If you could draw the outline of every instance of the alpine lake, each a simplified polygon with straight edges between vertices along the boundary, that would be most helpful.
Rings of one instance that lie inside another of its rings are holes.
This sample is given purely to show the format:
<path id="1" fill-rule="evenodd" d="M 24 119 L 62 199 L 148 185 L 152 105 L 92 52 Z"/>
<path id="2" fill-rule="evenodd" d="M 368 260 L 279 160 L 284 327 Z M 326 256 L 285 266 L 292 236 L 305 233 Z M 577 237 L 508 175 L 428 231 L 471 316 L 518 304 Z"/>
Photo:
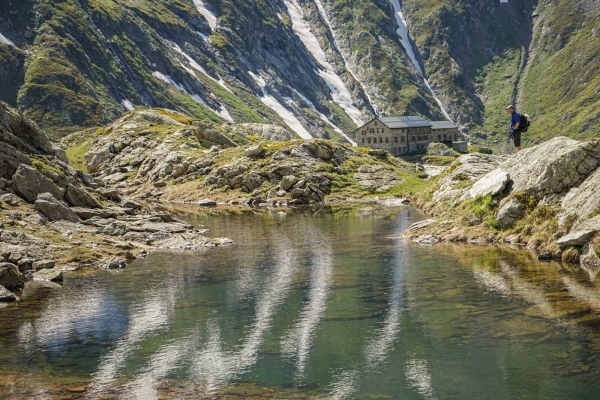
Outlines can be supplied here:
<path id="1" fill-rule="evenodd" d="M 178 217 L 210 229 L 210 237 L 230 237 L 236 244 L 198 251 L 154 253 L 116 272 L 83 268 L 66 274 L 62 285 L 28 282 L 19 303 L 0 307 L 0 399 L 260 399 L 264 398 L 403 399 L 600 399 L 600 286 L 595 280 L 597 270 L 553 262 L 540 262 L 525 248 L 469 244 L 418 245 L 402 238 L 403 231 L 423 217 L 414 209 L 365 206 L 343 209 L 322 208 L 273 210 L 239 209 L 235 210 L 182 208 Z"/>

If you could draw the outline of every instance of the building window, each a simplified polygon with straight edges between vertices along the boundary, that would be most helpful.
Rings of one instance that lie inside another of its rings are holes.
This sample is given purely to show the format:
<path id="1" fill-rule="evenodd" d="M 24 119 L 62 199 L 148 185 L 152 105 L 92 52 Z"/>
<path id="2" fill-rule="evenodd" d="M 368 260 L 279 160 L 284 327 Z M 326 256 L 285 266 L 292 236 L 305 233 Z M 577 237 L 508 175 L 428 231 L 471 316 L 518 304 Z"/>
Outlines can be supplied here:
<path id="1" fill-rule="evenodd" d="M 381 137 L 379 137 L 379 143 L 382 143 L 383 141 Z"/>
<path id="2" fill-rule="evenodd" d="M 363 137 L 362 139 L 362 143 L 366 142 L 365 141 Z"/>
<path id="3" fill-rule="evenodd" d="M 386 137 L 385 139 L 385 143 L 389 143 L 389 138 Z"/>
<path id="4" fill-rule="evenodd" d="M 371 138 L 368 138 L 367 140 L 370 145 L 371 142 Z"/>
<path id="5" fill-rule="evenodd" d="M 443 138 L 446 139 L 446 134 L 445 135 L 444 133 Z"/>
<path id="6" fill-rule="evenodd" d="M 438 134 L 438 140 L 441 140 L 441 135 Z"/>
<path id="7" fill-rule="evenodd" d="M 395 143 L 398 143 L 398 137 L 393 138 L 395 139 Z"/>

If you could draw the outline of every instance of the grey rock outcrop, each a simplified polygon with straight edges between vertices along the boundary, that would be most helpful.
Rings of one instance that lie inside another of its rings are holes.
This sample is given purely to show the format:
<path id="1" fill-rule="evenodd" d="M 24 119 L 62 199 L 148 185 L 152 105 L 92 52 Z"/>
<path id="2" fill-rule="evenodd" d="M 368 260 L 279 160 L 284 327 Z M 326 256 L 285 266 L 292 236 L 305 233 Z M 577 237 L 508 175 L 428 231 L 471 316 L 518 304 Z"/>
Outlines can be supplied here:
<path id="1" fill-rule="evenodd" d="M 526 149 L 502 163 L 501 168 L 509 173 L 513 182 L 511 192 L 526 192 L 540 199 L 547 195 L 567 192 L 584 182 L 600 165 L 600 139 L 596 139 L 582 142 L 565 137 L 556 137 L 534 147 Z"/>
<path id="2" fill-rule="evenodd" d="M 403 182 L 403 180 L 393 172 L 385 169 L 382 165 L 374 165 L 372 166 L 366 166 L 360 167 L 354 175 L 354 178 L 363 189 L 374 191 L 381 191 L 386 190 L 395 185 Z"/>
<path id="3" fill-rule="evenodd" d="M 61 270 L 54 268 L 50 269 L 43 269 L 38 271 L 33 274 L 33 280 L 38 281 L 44 281 L 57 282 L 63 280 L 63 273 Z"/>
<path id="4" fill-rule="evenodd" d="M 580 263 L 585 265 L 600 266 L 600 255 L 599 257 L 600 249 L 597 245 L 593 244 L 587 244 L 582 247 L 580 258 Z"/>
<path id="5" fill-rule="evenodd" d="M 504 158 L 498 156 L 478 153 L 473 153 L 460 156 L 451 167 L 452 171 L 440 179 L 439 183 L 440 187 L 433 195 L 433 200 L 437 201 L 453 199 L 465 199 L 469 194 L 470 188 L 464 185 L 465 182 L 474 182 L 491 171 L 498 167 Z"/>
<path id="6" fill-rule="evenodd" d="M 486 196 L 490 195 L 493 196 L 503 191 L 510 180 L 510 175 L 500 168 L 498 168 L 488 173 L 478 180 L 471 188 L 469 192 L 470 197 L 474 198 L 478 196 Z"/>
<path id="7" fill-rule="evenodd" d="M 238 145 L 225 135 L 221 132 L 213 127 L 211 123 L 203 121 L 193 122 L 196 127 L 196 136 L 201 143 L 206 147 L 211 147 L 214 143 L 225 147 L 237 147 Z"/>
<path id="8" fill-rule="evenodd" d="M 0 262 L 0 285 L 4 287 L 9 290 L 16 290 L 21 288 L 25 285 L 21 278 L 20 273 L 17 266 L 11 263 L 5 262 Z"/>
<path id="9" fill-rule="evenodd" d="M 18 195 L 32 204 L 37 198 L 40 193 L 51 193 L 54 198 L 62 200 L 64 196 L 62 191 L 55 183 L 33 167 L 23 164 L 21 164 L 18 168 L 13 178 L 14 182 L 14 187 Z"/>
<path id="10" fill-rule="evenodd" d="M 84 190 L 77 186 L 69 183 L 65 192 L 64 198 L 71 206 L 80 207 L 95 208 L 99 208 L 100 204 L 88 193 Z"/>
<path id="11" fill-rule="evenodd" d="M 428 219 L 426 220 L 419 221 L 415 223 L 414 223 L 409 226 L 409 230 L 414 231 L 416 231 L 422 229 L 435 223 L 436 223 L 436 220 L 432 219 Z"/>
<path id="12" fill-rule="evenodd" d="M 80 219 L 75 212 L 64 205 L 59 201 L 50 193 L 42 193 L 37 196 L 37 199 L 34 204 L 34 208 L 44 214 L 52 221 L 66 220 L 72 222 L 80 222 Z"/>
<path id="13" fill-rule="evenodd" d="M 55 264 L 55 260 L 39 260 L 41 261 L 36 261 L 32 263 L 32 268 L 34 271 L 38 271 L 44 269 L 49 269 L 54 268 Z"/>
<path id="14" fill-rule="evenodd" d="M 502 228 L 507 228 L 513 226 L 515 222 L 519 219 L 523 217 L 524 213 L 523 207 L 522 207 L 517 198 L 513 197 L 506 201 L 504 205 L 500 207 L 495 216 L 498 223 Z"/>
<path id="15" fill-rule="evenodd" d="M 427 155 L 440 156 L 452 157 L 455 155 L 454 154 L 451 148 L 442 143 L 435 142 L 433 143 L 429 143 L 428 147 L 427 148 Z"/>
<path id="16" fill-rule="evenodd" d="M 582 246 L 589 242 L 596 234 L 598 232 L 595 230 L 586 229 L 577 230 L 573 231 L 557 240 L 557 244 L 560 246 Z"/>
<path id="17" fill-rule="evenodd" d="M 577 223 L 585 219 L 593 213 L 600 210 L 600 197 L 598 194 L 598 188 L 600 188 L 600 168 L 593 173 L 580 185 L 571 189 L 562 200 L 561 208 L 561 212 L 559 216 L 559 225 L 562 226 L 566 218 L 570 216 L 575 216 L 575 222 Z"/>
<path id="18" fill-rule="evenodd" d="M 262 145 L 260 144 L 256 145 L 249 148 L 245 151 L 245 156 L 248 157 L 257 157 L 263 154 L 264 153 L 264 149 Z"/>

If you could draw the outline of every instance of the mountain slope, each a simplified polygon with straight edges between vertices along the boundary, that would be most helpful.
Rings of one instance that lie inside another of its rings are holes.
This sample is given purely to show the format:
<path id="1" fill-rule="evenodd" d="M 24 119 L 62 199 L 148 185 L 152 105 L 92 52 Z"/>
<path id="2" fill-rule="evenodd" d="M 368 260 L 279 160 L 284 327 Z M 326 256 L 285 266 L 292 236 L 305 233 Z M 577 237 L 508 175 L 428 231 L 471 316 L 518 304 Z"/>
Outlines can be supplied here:
<path id="1" fill-rule="evenodd" d="M 18 106 L 51 133 L 59 134 L 112 121 L 133 107 L 170 107 L 210 121 L 277 123 L 304 134 L 341 140 L 378 111 L 386 113 L 416 113 L 433 118 L 442 117 L 439 107 L 415 71 L 398 38 L 391 4 L 359 1 L 338 6 L 315 0 L 256 1 L 188 0 L 135 1 L 117 0 L 68 0 L 60 2 L 45 0 L 27 0 L 8 7 L 18 15 L 28 15 L 19 25 L 1 22 L 0 30 L 17 45 L 0 44 L 2 52 L 26 53 L 27 63 L 22 63 L 14 74 L 25 76 L 20 80 L 2 80 L 1 84 L 10 87 L 2 99 Z M 15 63 L 4 56 L 0 60 L 4 69 Z M 23 39 L 24 30 L 34 34 L 28 39 Z"/>

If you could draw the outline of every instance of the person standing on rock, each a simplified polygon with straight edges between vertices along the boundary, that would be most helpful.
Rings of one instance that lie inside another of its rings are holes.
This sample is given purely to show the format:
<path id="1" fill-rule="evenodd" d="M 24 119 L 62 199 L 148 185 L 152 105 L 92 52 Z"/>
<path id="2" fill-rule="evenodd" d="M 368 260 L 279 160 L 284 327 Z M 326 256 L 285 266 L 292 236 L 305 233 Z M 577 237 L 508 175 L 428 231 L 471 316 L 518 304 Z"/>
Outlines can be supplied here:
<path id="1" fill-rule="evenodd" d="M 520 116 L 515 110 L 515 106 L 511 105 L 506 108 L 508 113 L 509 113 L 511 117 L 510 122 L 510 130 L 509 141 L 511 137 L 514 141 L 514 145 L 517 149 L 517 151 L 521 151 L 521 128 L 520 130 L 521 120 Z"/>

